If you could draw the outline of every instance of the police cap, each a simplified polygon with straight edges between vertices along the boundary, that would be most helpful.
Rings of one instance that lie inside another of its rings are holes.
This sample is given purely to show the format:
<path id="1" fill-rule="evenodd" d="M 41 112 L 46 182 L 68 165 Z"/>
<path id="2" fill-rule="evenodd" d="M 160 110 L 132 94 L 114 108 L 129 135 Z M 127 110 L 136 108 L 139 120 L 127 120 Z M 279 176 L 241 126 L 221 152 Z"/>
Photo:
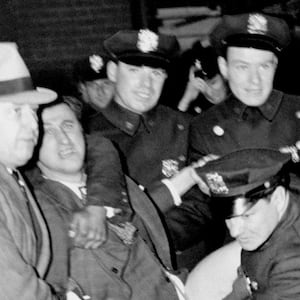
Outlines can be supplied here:
<path id="1" fill-rule="evenodd" d="M 143 29 L 139 30 L 122 30 L 118 32 L 104 41 L 104 47 L 113 59 L 134 65 L 145 65 L 160 68 L 166 68 L 171 59 L 179 52 L 179 44 L 175 36 L 155 33 L 147 29 Z"/>
<path id="2" fill-rule="evenodd" d="M 229 46 L 246 47 L 272 51 L 277 55 L 290 43 L 291 37 L 289 28 L 287 24 L 283 19 L 276 17 L 260 13 L 246 13 L 248 14 L 232 15 L 226 15 L 222 18 L 221 22 L 216 25 L 210 36 L 212 45 L 221 53 Z"/>
<path id="3" fill-rule="evenodd" d="M 107 78 L 106 69 L 106 64 L 108 59 L 104 56 L 102 55 L 94 54 L 79 60 L 75 62 L 73 69 L 73 73 L 76 81 L 83 82 L 87 81 L 91 81 L 99 79 Z"/>
<path id="4" fill-rule="evenodd" d="M 255 148 L 251 149 L 245 149 L 236 151 L 226 155 L 216 160 L 209 162 L 203 167 L 196 168 L 197 175 L 202 179 L 209 189 L 212 198 L 219 199 L 215 203 L 216 206 L 224 210 L 225 217 L 232 216 L 233 212 L 232 210 L 234 201 L 238 198 L 243 198 L 245 203 L 249 209 L 249 205 L 254 205 L 256 201 L 271 193 L 279 185 L 287 185 L 288 181 L 287 172 L 287 165 L 291 158 L 291 154 L 269 149 L 260 149 Z"/>

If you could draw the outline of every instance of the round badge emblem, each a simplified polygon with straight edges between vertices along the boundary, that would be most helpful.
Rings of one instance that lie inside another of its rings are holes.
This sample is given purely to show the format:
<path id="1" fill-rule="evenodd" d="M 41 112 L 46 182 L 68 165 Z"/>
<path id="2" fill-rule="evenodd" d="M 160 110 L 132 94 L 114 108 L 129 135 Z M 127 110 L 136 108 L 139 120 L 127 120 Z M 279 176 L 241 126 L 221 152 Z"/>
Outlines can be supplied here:
<path id="1" fill-rule="evenodd" d="M 218 136 L 223 136 L 224 134 L 224 129 L 221 127 L 217 125 L 213 127 L 213 132 Z"/>

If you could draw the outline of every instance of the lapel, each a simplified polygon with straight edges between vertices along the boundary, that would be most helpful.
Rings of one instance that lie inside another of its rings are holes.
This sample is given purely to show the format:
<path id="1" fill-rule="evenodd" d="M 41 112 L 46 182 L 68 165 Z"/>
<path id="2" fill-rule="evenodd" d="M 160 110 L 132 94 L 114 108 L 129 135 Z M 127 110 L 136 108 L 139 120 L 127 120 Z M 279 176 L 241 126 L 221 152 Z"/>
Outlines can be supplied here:
<path id="1" fill-rule="evenodd" d="M 26 184 L 24 186 L 27 195 L 25 196 L 19 185 L 16 181 L 4 166 L 0 164 L 0 176 L 3 186 L 7 192 L 7 200 L 10 207 L 11 213 L 9 216 L 14 224 L 13 233 L 16 242 L 20 248 L 20 251 L 23 251 L 24 258 L 30 261 L 36 268 L 40 276 L 43 276 L 48 266 L 50 255 L 50 249 L 48 232 L 42 216 L 33 197 Z M 40 237 L 42 242 L 42 248 L 40 253 L 40 257 L 36 258 L 37 248 L 36 250 L 37 245 L 33 226 L 32 225 L 32 220 L 28 209 L 27 200 L 31 204 L 41 230 L 42 236 Z M 20 178 L 25 182 L 22 177 Z M 25 223 L 28 226 L 24 226 Z"/>
<path id="2" fill-rule="evenodd" d="M 127 176 L 126 177 L 127 185 L 129 196 L 133 209 L 137 215 L 141 218 L 145 226 L 147 227 L 155 246 L 157 253 L 164 265 L 168 268 L 172 268 L 169 243 L 165 229 L 157 210 L 149 197 L 143 192 L 139 188 L 135 182 Z"/>
<path id="3" fill-rule="evenodd" d="M 41 255 L 37 258 L 37 262 L 36 267 L 38 271 L 39 274 L 44 274 L 46 271 L 49 263 L 50 257 L 50 243 L 48 230 L 46 226 L 46 224 L 40 210 L 27 185 L 25 183 L 24 187 L 27 198 L 30 204 L 38 222 L 41 232 L 41 247 L 40 251 Z M 22 175 L 20 173 L 20 178 L 24 183 L 25 181 Z"/>

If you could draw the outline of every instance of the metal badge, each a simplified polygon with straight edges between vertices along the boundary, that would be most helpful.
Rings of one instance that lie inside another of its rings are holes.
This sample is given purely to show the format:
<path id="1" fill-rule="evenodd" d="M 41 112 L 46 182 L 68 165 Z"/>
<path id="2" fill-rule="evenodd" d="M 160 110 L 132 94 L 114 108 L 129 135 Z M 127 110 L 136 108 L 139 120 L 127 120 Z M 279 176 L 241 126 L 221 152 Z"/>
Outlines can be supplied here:
<path id="1" fill-rule="evenodd" d="M 147 30 L 140 30 L 138 34 L 137 48 L 142 52 L 145 53 L 152 52 L 150 51 L 155 51 L 158 49 L 158 45 L 159 39 L 158 35 L 151 31 L 146 29 Z"/>
<path id="2" fill-rule="evenodd" d="M 229 190 L 224 181 L 222 176 L 215 172 L 216 173 L 207 173 L 206 175 L 207 183 L 212 193 L 217 194 L 228 194 Z"/>
<path id="3" fill-rule="evenodd" d="M 263 15 L 257 14 L 250 14 L 248 20 L 248 24 L 247 29 L 248 33 L 253 34 L 266 34 L 268 30 L 267 25 L 267 20 Z"/>
<path id="4" fill-rule="evenodd" d="M 218 125 L 217 125 L 213 127 L 213 131 L 215 135 L 219 136 L 223 136 L 224 134 L 224 129 Z"/>
<path id="5" fill-rule="evenodd" d="M 89 58 L 89 62 L 92 69 L 97 73 L 99 73 L 102 68 L 103 68 L 104 63 L 102 57 L 101 57 L 98 55 L 91 55 Z"/>
<path id="6" fill-rule="evenodd" d="M 178 161 L 170 159 L 166 160 L 162 160 L 162 171 L 163 175 L 169 178 L 178 173 L 179 171 L 179 165 Z"/>

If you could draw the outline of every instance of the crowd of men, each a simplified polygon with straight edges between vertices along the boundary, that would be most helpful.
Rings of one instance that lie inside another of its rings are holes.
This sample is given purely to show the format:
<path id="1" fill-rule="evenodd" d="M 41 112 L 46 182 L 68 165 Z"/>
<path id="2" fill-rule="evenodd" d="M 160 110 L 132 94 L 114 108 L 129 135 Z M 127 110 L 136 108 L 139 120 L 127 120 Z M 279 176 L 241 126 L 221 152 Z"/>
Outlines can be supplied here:
<path id="1" fill-rule="evenodd" d="M 215 51 L 214 71 L 211 75 L 200 57 L 187 67 L 189 76 L 179 110 L 159 104 L 160 99 L 172 94 L 163 91 L 172 60 L 181 52 L 175 36 L 155 33 L 147 29 L 119 31 L 104 41 L 105 54 L 94 54 L 76 64 L 74 69 L 77 86 L 77 98 L 57 94 L 52 90 L 35 87 L 15 43 L 0 43 L 0 267 L 0 299 L 35 300 L 66 299 L 70 300 L 87 299 L 149 300 L 166 299 L 192 300 L 201 299 L 298 299 L 300 292 L 300 224 L 298 170 L 300 142 L 300 96 L 286 94 L 273 88 L 274 77 L 281 54 L 291 41 L 290 29 L 283 19 L 260 13 L 248 13 L 243 15 L 224 16 L 210 34 L 211 50 Z M 205 278 L 205 263 L 200 263 L 189 276 L 189 271 L 201 260 L 219 264 L 221 257 L 230 270 L 223 269 L 222 276 L 232 278 L 215 284 L 213 278 Z M 189 105 L 200 93 L 212 104 L 194 117 L 180 107 Z"/>

